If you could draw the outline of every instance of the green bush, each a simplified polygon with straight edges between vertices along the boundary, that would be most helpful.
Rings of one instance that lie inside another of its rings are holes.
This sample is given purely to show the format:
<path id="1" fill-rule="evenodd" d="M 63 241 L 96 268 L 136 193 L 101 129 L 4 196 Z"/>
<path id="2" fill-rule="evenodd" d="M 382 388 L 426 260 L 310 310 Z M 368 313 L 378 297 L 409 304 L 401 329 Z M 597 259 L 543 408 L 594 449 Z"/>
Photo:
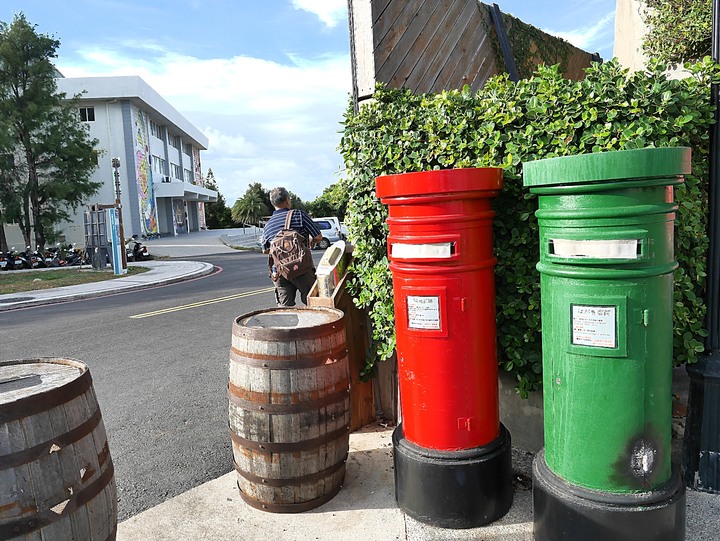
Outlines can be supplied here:
<path id="1" fill-rule="evenodd" d="M 703 299 L 707 247 L 708 130 L 714 119 L 708 84 L 719 73 L 714 63 L 709 59 L 690 67 L 695 77 L 673 81 L 664 76 L 664 66 L 656 64 L 641 72 L 630 75 L 615 61 L 591 66 L 584 81 L 574 82 L 562 78 L 557 67 L 541 67 L 534 77 L 512 84 L 505 75 L 496 77 L 477 93 L 465 90 L 423 95 L 379 86 L 372 102 L 355 111 L 351 104 L 344 117 L 344 131 L 340 146 L 347 170 L 342 182 L 349 196 L 347 223 L 356 248 L 350 289 L 357 305 L 368 309 L 373 328 L 373 342 L 363 374 L 369 375 L 377 362 L 392 356 L 395 346 L 392 286 L 387 257 L 387 210 L 374 195 L 376 175 L 465 167 L 502 166 L 506 185 L 495 203 L 496 294 L 499 365 L 517 374 L 519 393 L 524 396 L 541 385 L 541 336 L 539 276 L 534 266 L 539 257 L 536 199 L 521 185 L 522 162 L 549 157 L 645 147 L 690 146 L 693 152 L 693 174 L 675 194 L 680 205 L 676 223 L 676 255 L 681 267 L 675 275 L 675 311 L 674 362 L 694 362 L 703 348 L 705 306 Z"/>

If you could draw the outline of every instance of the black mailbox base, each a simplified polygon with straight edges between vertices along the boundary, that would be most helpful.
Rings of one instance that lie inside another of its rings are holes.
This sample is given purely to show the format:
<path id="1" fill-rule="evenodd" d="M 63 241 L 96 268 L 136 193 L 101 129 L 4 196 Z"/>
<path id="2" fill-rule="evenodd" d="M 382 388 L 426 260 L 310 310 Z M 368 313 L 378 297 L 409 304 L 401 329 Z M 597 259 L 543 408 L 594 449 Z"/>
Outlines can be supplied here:
<path id="1" fill-rule="evenodd" d="M 447 452 L 423 448 L 406 440 L 400 424 L 393 432 L 396 501 L 401 509 L 409 516 L 421 522 L 440 527 L 457 529 L 478 527 L 494 521 L 505 515 L 512 504 L 513 496 L 510 434 L 502 424 L 499 435 L 493 442 L 485 446 L 464 450 Z"/>
<path id="2" fill-rule="evenodd" d="M 566 482 L 549 470 L 542 451 L 535 457 L 533 468 L 534 541 L 685 541 L 686 500 L 685 487 L 676 468 L 667 484 L 653 491 L 636 494 L 620 494 L 589 490 Z"/>

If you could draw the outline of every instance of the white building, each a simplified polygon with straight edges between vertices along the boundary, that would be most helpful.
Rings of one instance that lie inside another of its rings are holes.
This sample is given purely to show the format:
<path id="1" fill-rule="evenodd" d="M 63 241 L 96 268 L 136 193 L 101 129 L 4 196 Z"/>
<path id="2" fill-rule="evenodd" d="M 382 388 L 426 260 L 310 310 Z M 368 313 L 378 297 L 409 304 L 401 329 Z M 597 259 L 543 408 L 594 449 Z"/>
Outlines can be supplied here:
<path id="1" fill-rule="evenodd" d="M 104 153 L 99 157 L 99 165 L 91 179 L 104 184 L 86 204 L 112 205 L 115 201 L 115 185 L 112 158 L 120 158 L 119 176 L 125 237 L 154 234 L 175 235 L 196 231 L 205 227 L 203 203 L 217 201 L 217 192 L 203 187 L 200 151 L 207 149 L 208 139 L 142 79 L 136 76 L 107 77 L 58 78 L 57 89 L 70 97 L 82 93 L 79 105 L 80 119 L 88 124 L 91 137 L 99 140 L 98 148 Z M 84 208 L 78 210 L 71 223 L 60 226 L 67 242 L 84 243 Z"/>

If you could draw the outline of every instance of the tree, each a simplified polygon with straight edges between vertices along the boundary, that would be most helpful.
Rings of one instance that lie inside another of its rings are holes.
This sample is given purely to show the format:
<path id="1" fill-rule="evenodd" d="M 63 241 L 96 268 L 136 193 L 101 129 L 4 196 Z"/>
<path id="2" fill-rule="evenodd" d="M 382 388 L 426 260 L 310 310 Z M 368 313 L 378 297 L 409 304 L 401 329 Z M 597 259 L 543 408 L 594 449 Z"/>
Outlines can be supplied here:
<path id="1" fill-rule="evenodd" d="M 217 201 L 205 204 L 206 223 L 208 228 L 213 229 L 219 229 L 231 227 L 233 224 L 231 213 L 231 209 L 227 206 L 224 197 L 220 192 L 215 179 L 212 169 L 208 169 L 207 175 L 205 179 L 205 187 L 212 190 L 217 191 L 218 195 Z"/>
<path id="2" fill-rule="evenodd" d="M 305 204 L 302 199 L 291 191 L 288 191 L 290 198 L 292 202 L 292 207 L 295 209 L 303 210 L 307 211 L 307 208 Z"/>
<path id="3" fill-rule="evenodd" d="M 648 57 L 675 64 L 700 60 L 711 53 L 712 0 L 644 0 L 646 21 L 649 29 L 643 43 L 643 49 Z"/>
<path id="4" fill-rule="evenodd" d="M 269 215 L 272 211 L 269 200 L 269 192 L 263 189 L 261 184 L 257 182 L 250 184 L 244 196 L 236 201 L 232 208 L 232 217 L 234 221 L 245 224 L 258 224 L 262 217 Z"/>
<path id="5" fill-rule="evenodd" d="M 349 198 L 348 192 L 340 183 L 336 183 L 324 189 L 323 193 L 314 200 L 307 204 L 308 211 L 311 215 L 316 217 L 327 216 L 336 216 L 340 221 L 344 221 L 347 206 Z"/>
<path id="6" fill-rule="evenodd" d="M 78 95 L 69 100 L 64 93 L 58 93 L 55 79 L 57 72 L 50 59 L 55 58 L 60 42 L 52 37 L 36 33 L 36 25 L 30 25 L 22 13 L 14 17 L 11 25 L 0 21 L 0 117 L 5 135 L 0 142 L 4 145 L 1 153 L 9 159 L 0 160 L 0 176 L 5 194 L 11 188 L 16 206 L 7 205 L 6 196 L 1 200 L 5 211 L 19 209 L 18 222 L 28 245 L 33 231 L 37 247 L 44 248 L 46 241 L 54 240 L 56 224 L 69 219 L 68 209 L 76 209 L 102 185 L 90 179 L 98 161 L 97 140 L 90 137 L 87 126 L 80 121 L 77 109 Z"/>

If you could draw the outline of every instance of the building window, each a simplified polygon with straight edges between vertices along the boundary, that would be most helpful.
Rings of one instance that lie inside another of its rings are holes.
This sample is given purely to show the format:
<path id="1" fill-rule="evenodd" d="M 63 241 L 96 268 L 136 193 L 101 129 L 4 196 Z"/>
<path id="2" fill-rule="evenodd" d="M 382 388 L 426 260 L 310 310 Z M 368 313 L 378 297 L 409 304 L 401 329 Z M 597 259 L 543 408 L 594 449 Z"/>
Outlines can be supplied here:
<path id="1" fill-rule="evenodd" d="M 79 109 L 81 121 L 86 122 L 90 122 L 95 121 L 94 107 L 80 107 Z"/>
<path id="2" fill-rule="evenodd" d="M 182 179 L 182 171 L 179 165 L 172 163 L 171 164 L 172 176 L 178 179 Z"/>
<path id="3" fill-rule="evenodd" d="M 157 174 L 161 176 L 161 182 L 169 182 L 169 178 L 167 179 L 165 178 L 168 174 L 166 161 L 158 156 L 154 155 L 152 157 L 152 171 Z"/>
<path id="4" fill-rule="evenodd" d="M 151 120 L 150 123 L 150 131 L 152 135 L 161 140 L 166 141 L 166 131 L 163 126 L 158 125 L 157 123 Z"/>
<path id="5" fill-rule="evenodd" d="M 184 169 L 184 179 L 186 182 L 193 183 L 194 185 L 195 181 L 194 176 L 191 170 L 187 169 Z"/>
<path id="6" fill-rule="evenodd" d="M 184 147 L 184 153 L 188 155 L 188 156 L 192 156 L 192 144 L 185 144 Z"/>

